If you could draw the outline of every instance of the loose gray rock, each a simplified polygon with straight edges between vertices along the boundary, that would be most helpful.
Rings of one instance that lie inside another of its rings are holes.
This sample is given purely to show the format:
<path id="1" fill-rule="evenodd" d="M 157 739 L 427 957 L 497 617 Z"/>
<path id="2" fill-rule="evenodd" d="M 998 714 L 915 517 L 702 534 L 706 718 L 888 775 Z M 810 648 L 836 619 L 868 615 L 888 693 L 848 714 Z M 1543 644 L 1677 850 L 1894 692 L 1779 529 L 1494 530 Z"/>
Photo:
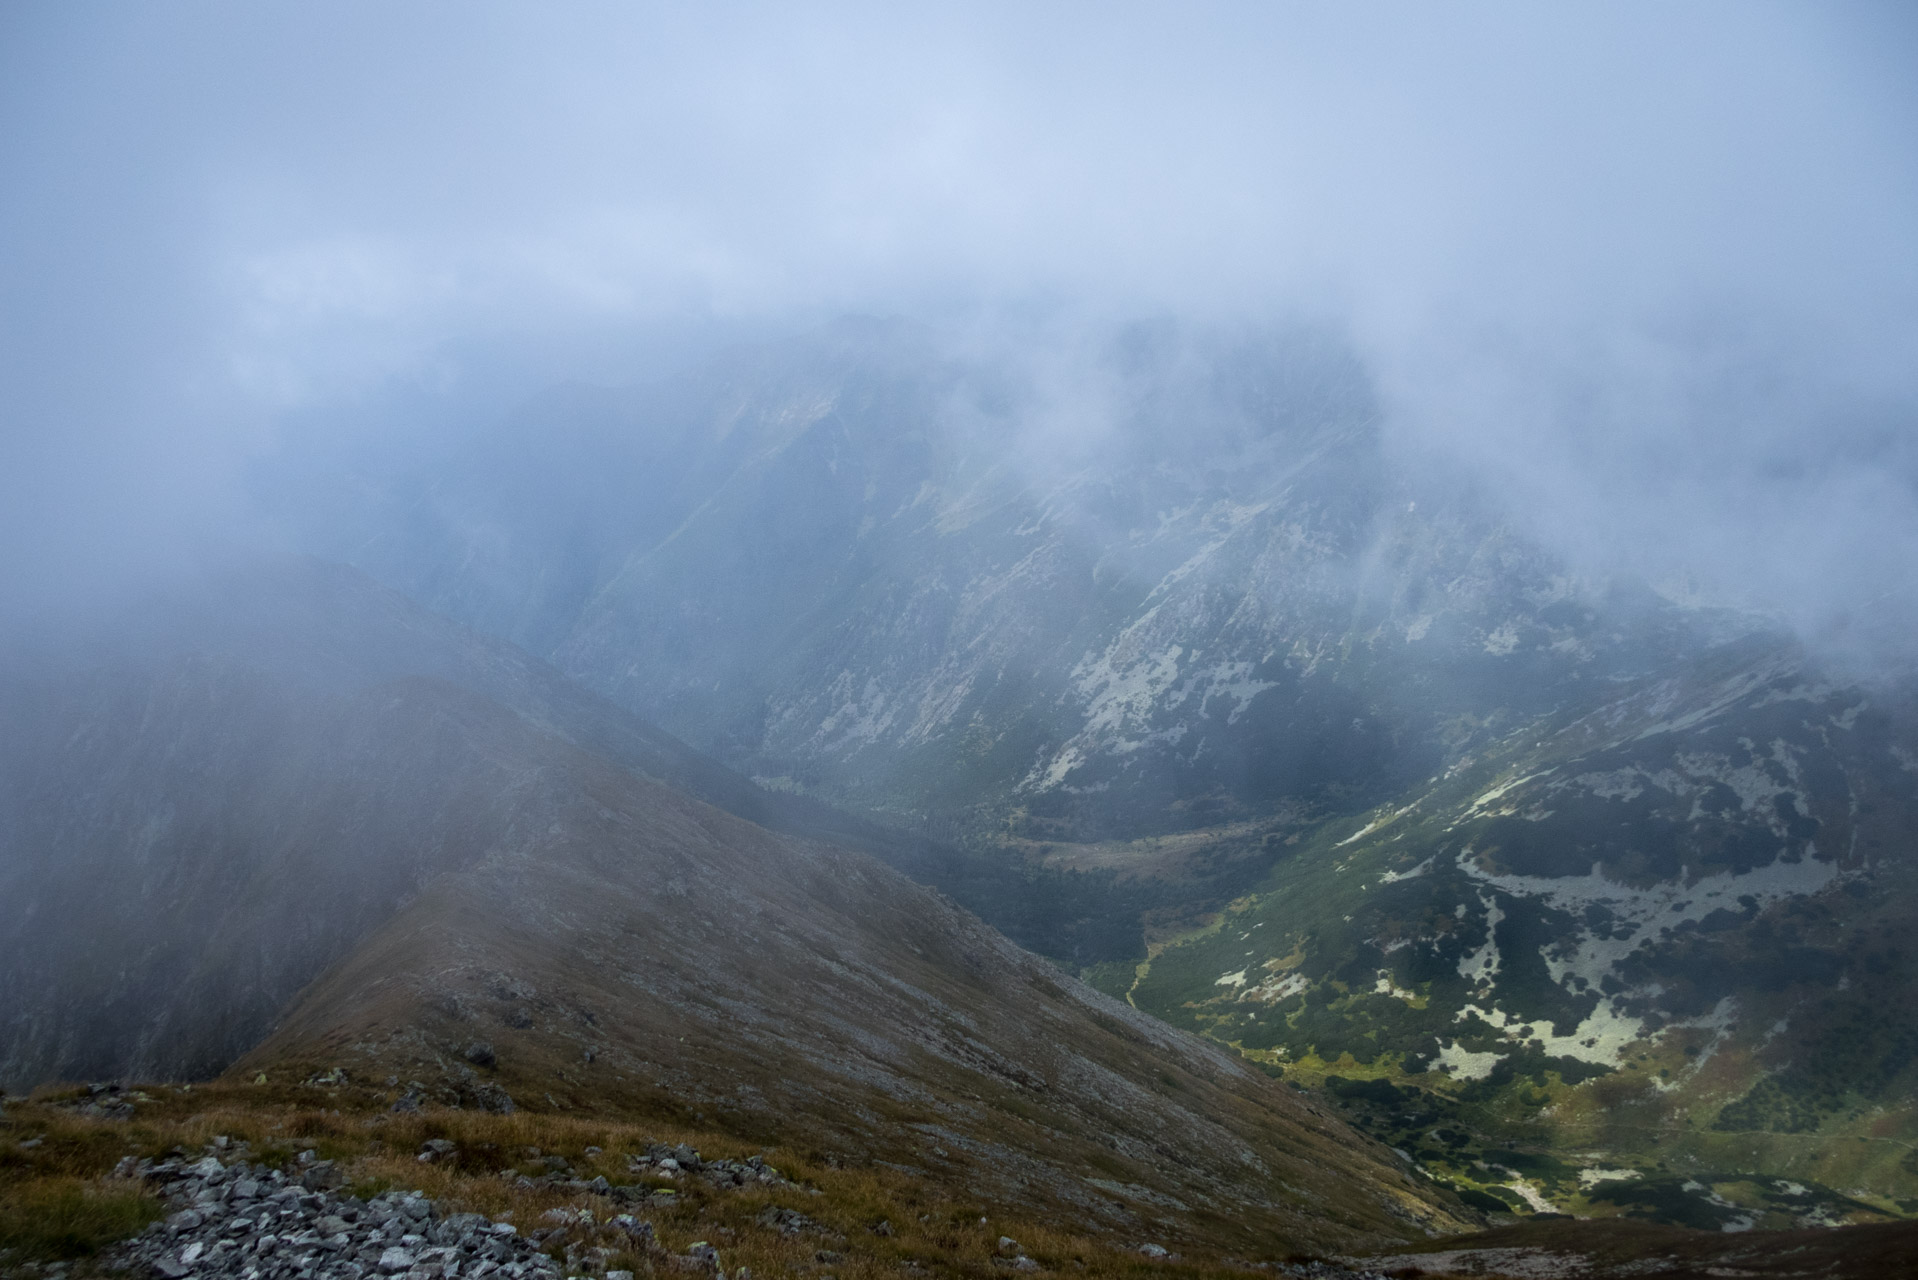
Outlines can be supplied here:
<path id="1" fill-rule="evenodd" d="M 497 1084 L 488 1082 L 480 1085 L 474 1091 L 476 1099 L 482 1108 L 489 1112 L 499 1114 L 512 1114 L 517 1110 L 514 1102 L 504 1089 Z"/>
<path id="2" fill-rule="evenodd" d="M 791 1237 L 803 1234 L 832 1235 L 831 1230 L 815 1220 L 792 1209 L 769 1205 L 756 1216 L 755 1221 L 758 1225 L 778 1231 L 782 1235 Z"/>
<path id="3" fill-rule="evenodd" d="M 335 1190 L 344 1185 L 344 1175 L 332 1161 L 315 1161 L 306 1167 L 301 1179 L 301 1185 L 310 1191 L 326 1191 Z"/>
<path id="4" fill-rule="evenodd" d="M 181 1160 L 139 1161 L 129 1175 L 140 1177 L 171 1200 L 177 1211 L 101 1259 L 111 1269 L 175 1280 L 365 1280 L 391 1276 L 417 1280 L 498 1276 L 502 1280 L 560 1280 L 560 1267 L 507 1223 L 495 1223 L 481 1214 L 440 1215 L 435 1204 L 418 1192 L 391 1192 L 363 1202 L 335 1191 L 344 1176 L 329 1162 L 314 1160 L 289 1172 L 237 1161 L 229 1167 L 210 1157 L 190 1164 Z M 315 1176 L 330 1187 L 310 1188 Z"/>

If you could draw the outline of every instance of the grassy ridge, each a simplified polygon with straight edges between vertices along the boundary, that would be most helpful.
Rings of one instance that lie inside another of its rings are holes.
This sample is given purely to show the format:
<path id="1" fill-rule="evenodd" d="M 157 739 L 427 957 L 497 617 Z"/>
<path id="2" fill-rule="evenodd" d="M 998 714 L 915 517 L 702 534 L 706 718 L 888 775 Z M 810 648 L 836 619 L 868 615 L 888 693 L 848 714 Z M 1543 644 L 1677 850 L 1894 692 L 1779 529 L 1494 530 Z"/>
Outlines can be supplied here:
<path id="1" fill-rule="evenodd" d="M 0 1274 L 13 1274 L 22 1263 L 67 1259 L 75 1277 L 103 1272 L 103 1250 L 162 1216 L 166 1207 L 136 1182 L 113 1173 L 127 1156 L 157 1158 L 178 1148 L 197 1156 L 219 1137 L 254 1161 L 287 1166 L 305 1149 L 338 1163 L 355 1194 L 417 1187 L 448 1211 L 471 1211 L 514 1222 L 523 1234 L 552 1227 L 549 1210 L 586 1211 L 597 1225 L 623 1210 L 609 1198 L 548 1186 L 524 1187 L 515 1175 L 544 1175 L 551 1157 L 563 1158 L 575 1178 L 672 1186 L 677 1203 L 633 1211 L 654 1224 L 664 1248 L 679 1254 L 695 1241 L 712 1242 L 729 1272 L 741 1265 L 764 1277 L 828 1269 L 843 1280 L 927 1274 L 986 1277 L 1007 1273 L 1000 1237 L 1010 1237 L 1044 1270 L 1109 1277 L 1241 1275 L 1251 1263 L 1192 1248 L 1164 1260 L 1147 1259 L 1132 1241 L 1096 1236 L 967 1194 L 967 1190 L 879 1164 L 852 1166 L 805 1147 L 757 1147 L 733 1135 L 653 1117 L 489 1113 L 435 1108 L 412 1114 L 388 1111 L 383 1093 L 349 1087 L 224 1084 L 149 1088 L 136 1092 L 130 1119 L 87 1115 L 85 1089 L 41 1090 L 30 1102 L 9 1104 L 0 1126 Z M 792 1185 L 717 1190 L 696 1175 L 669 1182 L 631 1174 L 625 1159 L 655 1141 L 690 1144 L 708 1159 L 760 1155 Z M 576 1223 L 543 1244 L 577 1273 L 593 1265 L 589 1249 L 606 1246 L 596 1265 L 650 1273 L 660 1260 L 624 1250 L 624 1236 Z M 794 1210 L 820 1226 L 788 1236 L 759 1220 L 769 1206 Z M 435 1137 L 454 1141 L 458 1154 L 443 1162 L 421 1163 L 421 1145 Z"/>

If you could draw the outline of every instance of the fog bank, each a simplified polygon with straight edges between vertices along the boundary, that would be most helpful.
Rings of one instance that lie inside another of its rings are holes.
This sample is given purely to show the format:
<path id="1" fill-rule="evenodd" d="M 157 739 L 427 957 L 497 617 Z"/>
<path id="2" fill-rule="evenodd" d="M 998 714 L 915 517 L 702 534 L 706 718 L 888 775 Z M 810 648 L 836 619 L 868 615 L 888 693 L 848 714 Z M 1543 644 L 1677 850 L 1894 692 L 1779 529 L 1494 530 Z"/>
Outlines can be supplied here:
<path id="1" fill-rule="evenodd" d="M 847 312 L 909 316 L 966 336 L 1013 316 L 1059 342 L 1140 315 L 1212 326 L 1304 320 L 1343 334 L 1373 369 L 1391 440 L 1466 467 L 1507 496 L 1519 518 L 1584 570 L 1634 572 L 1774 612 L 1823 644 L 1876 659 L 1909 657 L 1918 612 L 1905 567 L 1917 561 L 1918 123 L 1912 89 L 1918 25 L 1897 5 L 1326 6 L 823 8 L 473 5 L 146 8 L 43 3 L 0 15 L 0 544 L 16 600 L 87 591 L 157 572 L 194 548 L 272 545 L 287 534 L 244 482 L 255 461 L 479 429 L 548 384 L 648 378 L 725 342 L 805 329 Z"/>

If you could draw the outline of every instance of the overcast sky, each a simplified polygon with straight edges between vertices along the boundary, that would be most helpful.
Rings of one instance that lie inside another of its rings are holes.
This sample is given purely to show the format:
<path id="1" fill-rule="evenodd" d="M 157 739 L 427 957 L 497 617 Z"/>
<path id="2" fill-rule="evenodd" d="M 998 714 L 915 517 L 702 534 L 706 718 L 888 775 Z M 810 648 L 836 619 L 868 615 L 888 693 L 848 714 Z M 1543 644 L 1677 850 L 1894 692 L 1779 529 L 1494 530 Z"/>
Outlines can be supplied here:
<path id="1" fill-rule="evenodd" d="M 289 430 L 363 430 L 398 403 L 453 419 L 556 378 L 616 379 L 669 359 L 688 334 L 813 322 L 849 310 L 921 315 L 1013 303 L 1221 321 L 1296 312 L 1350 332 L 1378 371 L 1395 437 L 1484 467 L 1567 554 L 1657 573 L 1685 564 L 1828 638 L 1865 610 L 1898 609 L 1918 558 L 1918 25 L 1901 4 L 1108 5 L 87 4 L 55 0 L 0 7 L 0 543 L 11 583 L 120 562 L 247 519 L 234 470 Z"/>

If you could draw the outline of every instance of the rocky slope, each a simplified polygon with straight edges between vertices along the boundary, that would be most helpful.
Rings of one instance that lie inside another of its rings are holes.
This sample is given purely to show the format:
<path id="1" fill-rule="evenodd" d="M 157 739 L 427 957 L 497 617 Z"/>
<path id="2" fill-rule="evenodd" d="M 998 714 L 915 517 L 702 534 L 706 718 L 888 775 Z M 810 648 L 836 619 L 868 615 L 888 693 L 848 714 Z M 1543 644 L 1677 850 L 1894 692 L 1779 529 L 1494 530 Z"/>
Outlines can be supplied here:
<path id="1" fill-rule="evenodd" d="M 441 1213 L 431 1200 L 417 1194 L 383 1194 L 366 1201 L 337 1192 L 329 1161 L 286 1170 L 243 1162 L 227 1163 L 210 1154 L 198 1160 L 128 1161 L 121 1175 L 159 1186 L 175 1211 L 132 1244 L 116 1251 L 115 1262 L 169 1280 L 193 1276 L 266 1277 L 396 1275 L 420 1270 L 435 1275 L 558 1277 L 563 1269 L 509 1222 L 496 1222 L 480 1214 Z M 618 1227 L 629 1226 L 636 1242 L 644 1239 L 639 1222 L 629 1216 Z"/>
<path id="2" fill-rule="evenodd" d="M 608 1110 L 674 1099 L 739 1131 L 806 1140 L 850 1160 L 886 1160 L 1000 1200 L 1186 1236 L 1327 1247 L 1400 1238 L 1465 1221 L 1383 1146 L 1367 1141 L 1249 1064 L 1094 992 L 868 856 L 766 830 L 440 675 L 403 674 L 391 648 L 372 677 L 313 634 L 247 662 L 238 623 L 203 652 L 138 638 L 139 661 L 16 679 L 8 686 L 23 733 L 6 765 L 5 933 L 0 935 L 0 988 L 7 994 L 7 1078 L 14 1087 L 57 1076 L 154 1076 L 344 1068 L 358 1077 L 417 1079 L 428 1102 Z"/>
<path id="3" fill-rule="evenodd" d="M 1316 1243 L 1342 1233 L 1414 1230 L 1440 1212 L 1383 1146 L 1342 1151 L 1344 1128 L 1262 1074 L 1084 987 L 868 857 L 780 839 L 665 788 L 549 746 L 536 767 L 550 792 L 529 816 L 524 844 L 495 846 L 460 874 L 437 879 L 284 1012 L 273 1034 L 235 1065 L 236 1074 L 343 1067 L 353 1075 L 419 1080 L 426 1096 L 487 1106 L 489 1087 L 536 1106 L 616 1111 L 670 1097 L 735 1129 L 793 1141 L 802 1134 L 848 1161 L 884 1160 L 1015 1200 L 1034 1200 L 1121 1224 L 1146 1216 L 1234 1237 L 1248 1230 Z"/>

